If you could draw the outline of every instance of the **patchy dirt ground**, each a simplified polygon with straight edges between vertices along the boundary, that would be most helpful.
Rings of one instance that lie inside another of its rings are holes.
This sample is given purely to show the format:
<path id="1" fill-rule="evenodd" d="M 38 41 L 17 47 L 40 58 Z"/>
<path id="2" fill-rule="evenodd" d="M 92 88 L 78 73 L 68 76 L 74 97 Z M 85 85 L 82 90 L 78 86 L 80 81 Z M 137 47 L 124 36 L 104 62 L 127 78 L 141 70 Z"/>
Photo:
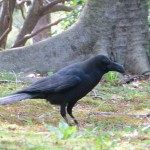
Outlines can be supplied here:
<path id="1" fill-rule="evenodd" d="M 64 123 L 62 118 L 59 113 L 59 107 L 51 105 L 45 101 L 36 99 L 23 101 L 10 105 L 0 106 L 0 149 L 15 150 L 23 149 L 46 150 L 53 149 L 70 150 L 75 149 L 79 150 L 81 149 L 100 150 L 107 149 L 122 150 L 126 149 L 141 150 L 150 149 L 150 119 L 148 115 L 150 112 L 150 79 L 145 80 L 141 79 L 130 83 L 131 84 L 116 84 L 102 81 L 94 90 L 81 100 L 78 103 L 74 108 L 73 111 L 80 124 L 79 128 L 73 127 L 69 127 Z M 25 84 L 17 83 L 0 83 L 0 97 L 5 96 L 28 85 Z"/>

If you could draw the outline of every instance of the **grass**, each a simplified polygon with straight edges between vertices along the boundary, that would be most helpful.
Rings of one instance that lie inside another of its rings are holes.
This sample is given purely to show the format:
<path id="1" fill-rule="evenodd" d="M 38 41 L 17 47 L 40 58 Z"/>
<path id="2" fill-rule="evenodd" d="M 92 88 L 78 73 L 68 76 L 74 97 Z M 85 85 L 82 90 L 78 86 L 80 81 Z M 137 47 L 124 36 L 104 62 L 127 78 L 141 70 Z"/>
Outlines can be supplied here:
<path id="1" fill-rule="evenodd" d="M 77 104 L 74 109 L 74 114 L 80 123 L 79 130 L 75 127 L 67 127 L 59 113 L 59 107 L 51 105 L 45 101 L 36 99 L 23 101 L 10 105 L 0 106 L 0 149 L 15 150 L 48 150 L 50 149 L 59 150 L 122 150 L 126 149 L 141 150 L 150 149 L 150 133 L 149 118 L 143 118 L 125 115 L 120 115 L 120 113 L 125 114 L 150 114 L 150 84 L 149 80 L 143 81 L 145 80 L 132 83 L 128 85 L 121 85 L 108 82 L 102 82 L 94 90 L 81 100 Z M 0 97 L 5 96 L 28 85 L 24 85 L 26 84 L 4 83 L 0 85 Z M 115 112 L 111 115 L 100 115 L 99 112 Z"/>

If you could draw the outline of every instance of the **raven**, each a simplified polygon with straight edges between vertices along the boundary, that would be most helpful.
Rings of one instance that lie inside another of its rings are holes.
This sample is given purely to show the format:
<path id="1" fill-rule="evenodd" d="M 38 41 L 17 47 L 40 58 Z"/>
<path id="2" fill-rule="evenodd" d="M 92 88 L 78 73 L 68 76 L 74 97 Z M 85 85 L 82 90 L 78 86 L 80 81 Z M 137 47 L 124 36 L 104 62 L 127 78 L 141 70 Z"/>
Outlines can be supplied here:
<path id="1" fill-rule="evenodd" d="M 96 56 L 91 58 L 84 61 L 73 64 L 66 67 L 65 67 L 52 75 L 42 79 L 36 82 L 30 86 L 13 94 L 3 98 L 0 98 L 0 105 L 4 105 L 12 103 L 26 99 L 45 99 L 52 104 L 56 105 L 60 105 L 60 113 L 61 115 L 69 125 L 70 125 L 66 116 L 66 110 L 68 111 L 67 112 L 74 121 L 75 124 L 78 125 L 78 121 L 75 118 L 72 113 L 72 109 L 78 100 L 85 96 L 88 92 L 89 92 L 97 85 L 104 74 L 110 71 L 116 71 L 121 73 L 125 72 L 123 67 L 119 64 L 112 61 L 107 57 L 103 55 L 98 55 Z"/>

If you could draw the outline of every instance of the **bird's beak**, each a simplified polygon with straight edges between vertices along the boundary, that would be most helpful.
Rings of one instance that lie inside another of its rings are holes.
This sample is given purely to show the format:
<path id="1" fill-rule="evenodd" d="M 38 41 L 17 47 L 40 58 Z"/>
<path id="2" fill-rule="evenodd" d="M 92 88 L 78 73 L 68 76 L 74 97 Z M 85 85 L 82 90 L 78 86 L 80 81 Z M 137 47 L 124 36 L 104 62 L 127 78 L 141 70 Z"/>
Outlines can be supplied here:
<path id="1" fill-rule="evenodd" d="M 112 62 L 109 66 L 108 64 L 108 70 L 111 71 L 115 71 L 119 72 L 123 74 L 125 74 L 125 70 L 124 70 L 123 66 L 117 63 Z"/>

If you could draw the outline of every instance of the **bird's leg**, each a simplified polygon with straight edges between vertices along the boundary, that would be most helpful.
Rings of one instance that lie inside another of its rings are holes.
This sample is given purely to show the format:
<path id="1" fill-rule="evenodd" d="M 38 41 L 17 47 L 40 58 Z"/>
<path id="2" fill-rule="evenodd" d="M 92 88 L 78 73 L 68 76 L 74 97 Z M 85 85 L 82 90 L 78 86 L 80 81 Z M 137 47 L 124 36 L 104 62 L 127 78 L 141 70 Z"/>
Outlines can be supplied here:
<path id="1" fill-rule="evenodd" d="M 70 115 L 74 122 L 77 127 L 79 125 L 77 120 L 75 118 L 72 113 L 72 109 L 76 102 L 71 102 L 73 103 L 69 103 L 67 107 L 67 111 L 69 115 Z"/>
<path id="2" fill-rule="evenodd" d="M 68 121 L 67 117 L 66 116 L 66 108 L 67 104 L 65 103 L 61 105 L 60 113 L 61 115 L 69 126 L 71 126 L 71 125 Z"/>

